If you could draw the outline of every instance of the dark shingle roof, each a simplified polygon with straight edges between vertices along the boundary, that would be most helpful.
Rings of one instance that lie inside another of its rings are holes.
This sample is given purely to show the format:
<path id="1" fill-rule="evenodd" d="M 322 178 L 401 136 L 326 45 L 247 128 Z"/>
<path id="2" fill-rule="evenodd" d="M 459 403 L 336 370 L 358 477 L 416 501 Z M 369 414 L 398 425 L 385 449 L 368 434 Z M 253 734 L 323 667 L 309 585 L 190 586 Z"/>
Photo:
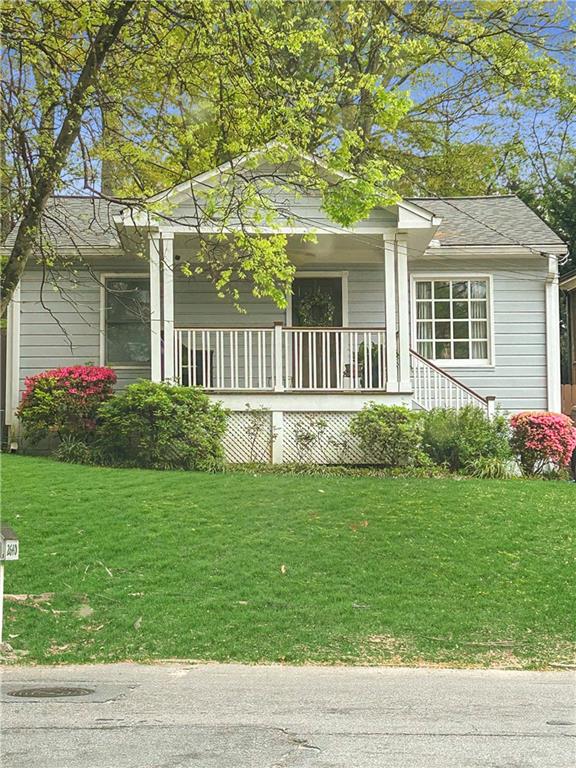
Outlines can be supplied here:
<path id="1" fill-rule="evenodd" d="M 412 198 L 408 200 L 429 211 L 443 220 L 435 237 L 444 245 L 560 245 L 564 241 L 525 204 L 517 196 L 503 196 L 448 198 Z M 125 206 L 98 198 L 74 196 L 59 196 L 53 198 L 48 204 L 43 226 L 44 236 L 58 248 L 120 248 L 121 244 L 113 219 Z M 9 248 L 14 242 L 16 230 L 12 230 L 4 245 Z"/>
<path id="2" fill-rule="evenodd" d="M 410 201 L 428 210 L 443 220 L 435 237 L 444 245 L 532 245 L 563 244 L 562 239 L 533 211 L 515 195 L 495 196 L 479 197 L 431 198 L 410 198 Z"/>
<path id="3" fill-rule="evenodd" d="M 112 218 L 125 206 L 99 198 L 75 196 L 55 196 L 48 202 L 42 225 L 43 236 L 53 245 L 60 248 L 101 248 L 120 247 L 120 240 Z M 16 235 L 16 227 L 7 237 L 4 245 L 9 248 L 13 245 Z"/>

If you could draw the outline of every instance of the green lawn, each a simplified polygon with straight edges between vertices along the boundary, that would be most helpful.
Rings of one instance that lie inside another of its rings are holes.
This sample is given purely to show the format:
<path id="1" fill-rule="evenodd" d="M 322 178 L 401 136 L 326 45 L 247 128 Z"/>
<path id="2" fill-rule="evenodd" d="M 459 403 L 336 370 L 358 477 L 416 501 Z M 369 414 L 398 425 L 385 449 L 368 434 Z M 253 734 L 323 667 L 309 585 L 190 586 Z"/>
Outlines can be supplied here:
<path id="1" fill-rule="evenodd" d="M 7 593 L 55 593 L 48 600 L 6 604 L 5 639 L 30 662 L 81 662 L 178 658 L 254 662 L 423 664 L 536 667 L 575 659 L 575 587 L 576 486 L 567 483 L 530 481 L 412 480 L 230 474 L 218 475 L 79 467 L 36 458 L 3 456 L 3 521 L 13 526 L 21 538 L 21 560 L 6 565 Z"/>

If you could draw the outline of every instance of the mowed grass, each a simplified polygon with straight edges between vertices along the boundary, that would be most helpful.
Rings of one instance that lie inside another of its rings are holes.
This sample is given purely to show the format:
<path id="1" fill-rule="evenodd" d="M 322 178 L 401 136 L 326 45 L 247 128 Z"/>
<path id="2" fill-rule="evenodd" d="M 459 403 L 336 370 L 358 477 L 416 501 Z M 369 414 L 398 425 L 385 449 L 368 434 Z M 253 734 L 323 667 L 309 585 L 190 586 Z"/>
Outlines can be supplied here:
<path id="1" fill-rule="evenodd" d="M 575 578 L 576 486 L 567 483 L 523 481 L 413 480 L 161 472 L 80 467 L 38 458 L 3 456 L 3 521 L 14 526 L 21 539 L 21 560 L 6 566 L 6 592 L 27 594 L 54 593 L 49 599 L 6 603 L 5 638 L 26 662 L 85 662 L 176 658 L 250 662 L 473 665 L 533 668 L 575 660 Z"/>

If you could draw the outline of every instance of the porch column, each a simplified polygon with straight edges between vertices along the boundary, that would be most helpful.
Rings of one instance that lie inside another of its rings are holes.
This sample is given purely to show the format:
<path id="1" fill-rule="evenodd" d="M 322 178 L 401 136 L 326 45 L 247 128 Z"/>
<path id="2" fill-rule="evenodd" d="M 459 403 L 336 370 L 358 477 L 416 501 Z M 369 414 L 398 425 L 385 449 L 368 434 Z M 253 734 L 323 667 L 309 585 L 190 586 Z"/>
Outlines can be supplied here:
<path id="1" fill-rule="evenodd" d="M 406 234 L 400 233 L 397 237 L 397 283 L 398 305 L 398 335 L 399 357 L 399 392 L 407 392 L 412 391 L 410 363 L 410 336 L 409 303 L 408 256 Z"/>
<path id="2" fill-rule="evenodd" d="M 395 233 L 384 234 L 384 261 L 385 283 L 385 319 L 386 327 L 385 331 L 386 343 L 386 390 L 390 392 L 399 392 L 398 379 L 396 322 L 397 312 L 395 253 Z"/>
<path id="3" fill-rule="evenodd" d="M 164 353 L 164 371 L 163 380 L 169 382 L 175 382 L 174 337 L 174 262 L 173 247 L 174 233 L 162 231 L 162 264 L 163 292 L 162 296 L 163 306 L 163 331 Z"/>
<path id="4" fill-rule="evenodd" d="M 162 360 L 161 337 L 161 285 L 160 262 L 160 233 L 156 231 L 149 234 L 149 257 L 150 279 L 150 322 L 151 344 L 151 381 L 160 382 L 162 378 L 161 364 Z"/>
<path id="5" fill-rule="evenodd" d="M 14 427 L 16 423 L 16 413 L 19 403 L 20 377 L 20 329 L 21 309 L 20 292 L 20 281 L 15 288 L 7 310 L 6 360 L 5 367 L 5 425 Z"/>
<path id="6" fill-rule="evenodd" d="M 548 271 L 545 292 L 546 326 L 547 388 L 547 409 L 552 412 L 561 412 L 561 369 L 559 291 L 558 285 L 559 279 L 558 260 L 556 256 L 548 255 Z"/>

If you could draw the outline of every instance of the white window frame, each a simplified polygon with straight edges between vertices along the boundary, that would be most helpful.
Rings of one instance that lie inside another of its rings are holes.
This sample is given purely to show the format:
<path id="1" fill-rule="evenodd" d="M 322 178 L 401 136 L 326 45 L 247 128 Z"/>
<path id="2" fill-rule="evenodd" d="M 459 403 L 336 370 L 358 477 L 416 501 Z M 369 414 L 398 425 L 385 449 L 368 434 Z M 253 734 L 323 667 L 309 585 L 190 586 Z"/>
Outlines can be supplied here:
<path id="1" fill-rule="evenodd" d="M 484 280 L 487 284 L 487 344 L 488 360 L 466 359 L 440 359 L 430 358 L 431 362 L 442 368 L 495 368 L 494 326 L 493 275 L 489 273 L 461 273 L 419 272 L 410 274 L 410 290 L 411 298 L 410 302 L 411 320 L 411 347 L 417 351 L 416 314 L 416 282 L 423 281 L 441 281 Z"/>
<path id="2" fill-rule="evenodd" d="M 349 323 L 349 294 L 348 285 L 349 271 L 346 270 L 342 271 L 311 271 L 301 270 L 295 272 L 294 278 L 340 278 L 342 286 L 342 327 L 348 327 Z M 293 322 L 292 309 L 292 293 L 289 293 L 287 302 L 286 313 L 286 325 L 291 327 Z"/>
<path id="3" fill-rule="evenodd" d="M 106 280 L 123 278 L 150 279 L 150 274 L 147 272 L 108 272 L 99 274 L 100 288 L 100 328 L 99 332 L 100 340 L 100 346 L 99 353 L 101 366 L 111 367 L 115 370 L 150 370 L 150 363 L 136 363 L 125 365 L 109 364 L 106 360 Z"/>

